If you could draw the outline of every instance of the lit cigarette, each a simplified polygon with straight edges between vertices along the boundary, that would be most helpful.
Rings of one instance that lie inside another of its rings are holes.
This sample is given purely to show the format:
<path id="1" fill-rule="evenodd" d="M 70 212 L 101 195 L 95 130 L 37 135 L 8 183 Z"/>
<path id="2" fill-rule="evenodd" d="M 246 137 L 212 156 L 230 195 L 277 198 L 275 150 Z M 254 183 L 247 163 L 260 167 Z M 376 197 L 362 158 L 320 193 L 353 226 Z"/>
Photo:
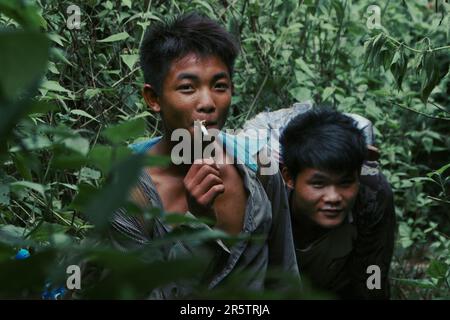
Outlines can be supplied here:
<path id="1" fill-rule="evenodd" d="M 204 135 L 208 135 L 208 133 L 207 129 L 204 125 L 205 120 L 200 120 L 202 121 L 199 121 L 201 128 L 202 131 Z"/>

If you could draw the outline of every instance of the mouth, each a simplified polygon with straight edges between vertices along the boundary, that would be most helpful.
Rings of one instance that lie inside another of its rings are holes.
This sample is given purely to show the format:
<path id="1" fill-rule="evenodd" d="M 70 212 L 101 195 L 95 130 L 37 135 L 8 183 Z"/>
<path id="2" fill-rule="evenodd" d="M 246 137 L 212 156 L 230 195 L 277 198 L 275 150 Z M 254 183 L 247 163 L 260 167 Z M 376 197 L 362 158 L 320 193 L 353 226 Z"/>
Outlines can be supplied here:
<path id="1" fill-rule="evenodd" d="M 318 211 L 322 213 L 322 214 L 329 218 L 335 218 L 339 216 L 343 213 L 344 210 L 342 209 L 322 209 Z"/>
<path id="2" fill-rule="evenodd" d="M 200 120 L 195 120 L 193 124 L 194 129 L 195 127 L 200 128 L 203 134 L 205 135 L 209 135 L 208 130 L 211 129 L 218 129 L 217 124 L 218 123 L 214 121 Z"/>
<path id="3" fill-rule="evenodd" d="M 195 120 L 193 123 L 193 127 L 194 126 L 198 123 L 200 124 L 198 125 L 204 125 L 202 126 L 209 127 L 216 126 L 217 124 L 217 122 L 215 121 L 199 120 Z"/>

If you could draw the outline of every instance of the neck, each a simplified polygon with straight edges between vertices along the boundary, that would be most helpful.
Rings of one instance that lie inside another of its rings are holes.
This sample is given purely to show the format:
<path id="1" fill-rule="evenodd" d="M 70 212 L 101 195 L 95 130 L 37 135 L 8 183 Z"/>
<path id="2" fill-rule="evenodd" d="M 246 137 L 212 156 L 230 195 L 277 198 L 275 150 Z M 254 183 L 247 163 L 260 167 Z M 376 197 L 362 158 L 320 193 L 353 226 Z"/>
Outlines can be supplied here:
<path id="1" fill-rule="evenodd" d="M 292 223 L 296 226 L 294 228 L 296 229 L 295 233 L 298 233 L 297 240 L 298 245 L 303 249 L 309 246 L 324 235 L 330 231 L 330 229 L 323 228 L 312 221 L 308 216 L 301 215 Z"/>
<path id="2" fill-rule="evenodd" d="M 303 214 L 297 212 L 293 212 L 294 205 L 293 207 L 292 196 L 290 202 L 291 213 L 292 219 L 292 223 L 293 235 L 295 240 L 296 246 L 300 249 L 304 249 L 311 245 L 314 242 L 330 231 L 330 229 L 323 228 L 313 221 L 307 216 Z"/>
<path id="3" fill-rule="evenodd" d="M 150 155 L 157 155 L 171 157 L 172 149 L 181 142 L 176 141 L 172 141 L 167 135 L 163 135 L 161 139 L 149 152 Z M 193 143 L 190 147 L 191 158 L 189 164 L 175 164 L 171 162 L 170 165 L 164 167 L 158 168 L 158 171 L 172 175 L 185 176 L 189 170 L 195 158 L 194 149 Z M 220 145 L 215 141 L 213 142 L 216 146 L 216 150 L 222 150 Z M 201 147 L 203 151 L 207 145 L 211 143 L 211 141 L 207 143 L 203 143 Z"/>

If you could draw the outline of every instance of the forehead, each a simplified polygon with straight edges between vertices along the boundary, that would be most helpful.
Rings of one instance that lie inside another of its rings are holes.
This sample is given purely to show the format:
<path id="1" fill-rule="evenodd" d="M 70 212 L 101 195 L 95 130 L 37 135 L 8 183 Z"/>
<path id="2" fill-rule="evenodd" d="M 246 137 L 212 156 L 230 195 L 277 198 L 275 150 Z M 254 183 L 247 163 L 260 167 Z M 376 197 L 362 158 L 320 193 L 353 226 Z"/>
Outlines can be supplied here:
<path id="1" fill-rule="evenodd" d="M 347 172 L 334 172 L 326 170 L 324 170 L 316 168 L 305 168 L 301 170 L 297 176 L 297 179 L 304 180 L 306 180 L 314 178 L 320 178 L 332 180 L 338 180 L 347 177 L 357 177 L 358 175 L 356 170 Z"/>
<path id="2" fill-rule="evenodd" d="M 170 78 L 171 79 L 175 78 L 181 73 L 191 73 L 199 77 L 206 76 L 210 76 L 220 72 L 225 72 L 228 78 L 229 76 L 228 68 L 225 63 L 216 55 L 209 55 L 203 56 L 193 53 L 188 53 L 188 54 L 171 62 L 167 72 L 166 79 Z"/>

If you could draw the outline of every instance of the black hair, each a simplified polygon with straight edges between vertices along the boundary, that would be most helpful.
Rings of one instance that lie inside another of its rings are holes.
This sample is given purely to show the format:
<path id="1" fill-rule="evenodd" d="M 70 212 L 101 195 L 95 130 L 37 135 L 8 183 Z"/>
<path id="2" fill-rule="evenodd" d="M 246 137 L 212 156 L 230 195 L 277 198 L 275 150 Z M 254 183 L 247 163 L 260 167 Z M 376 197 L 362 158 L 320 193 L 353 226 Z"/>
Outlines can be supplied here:
<path id="1" fill-rule="evenodd" d="M 233 73 L 234 62 L 239 52 L 239 45 L 231 34 L 215 21 L 201 15 L 194 12 L 169 19 L 166 21 L 157 22 L 149 27 L 147 30 L 140 48 L 140 62 L 144 75 L 145 83 L 151 84 L 158 95 L 162 93 L 162 85 L 171 63 L 175 60 L 183 57 L 190 53 L 194 53 L 202 57 L 212 55 L 217 55 L 227 66 L 231 77 Z"/>
<path id="2" fill-rule="evenodd" d="M 337 173 L 349 173 L 357 170 L 359 175 L 365 157 L 367 152 L 367 148 L 363 131 L 357 128 L 356 122 L 351 118 L 337 111 L 323 107 L 317 107 L 297 116 L 290 121 L 282 133 L 280 139 L 283 162 L 294 181 L 297 176 L 303 169 L 310 168 Z"/>

